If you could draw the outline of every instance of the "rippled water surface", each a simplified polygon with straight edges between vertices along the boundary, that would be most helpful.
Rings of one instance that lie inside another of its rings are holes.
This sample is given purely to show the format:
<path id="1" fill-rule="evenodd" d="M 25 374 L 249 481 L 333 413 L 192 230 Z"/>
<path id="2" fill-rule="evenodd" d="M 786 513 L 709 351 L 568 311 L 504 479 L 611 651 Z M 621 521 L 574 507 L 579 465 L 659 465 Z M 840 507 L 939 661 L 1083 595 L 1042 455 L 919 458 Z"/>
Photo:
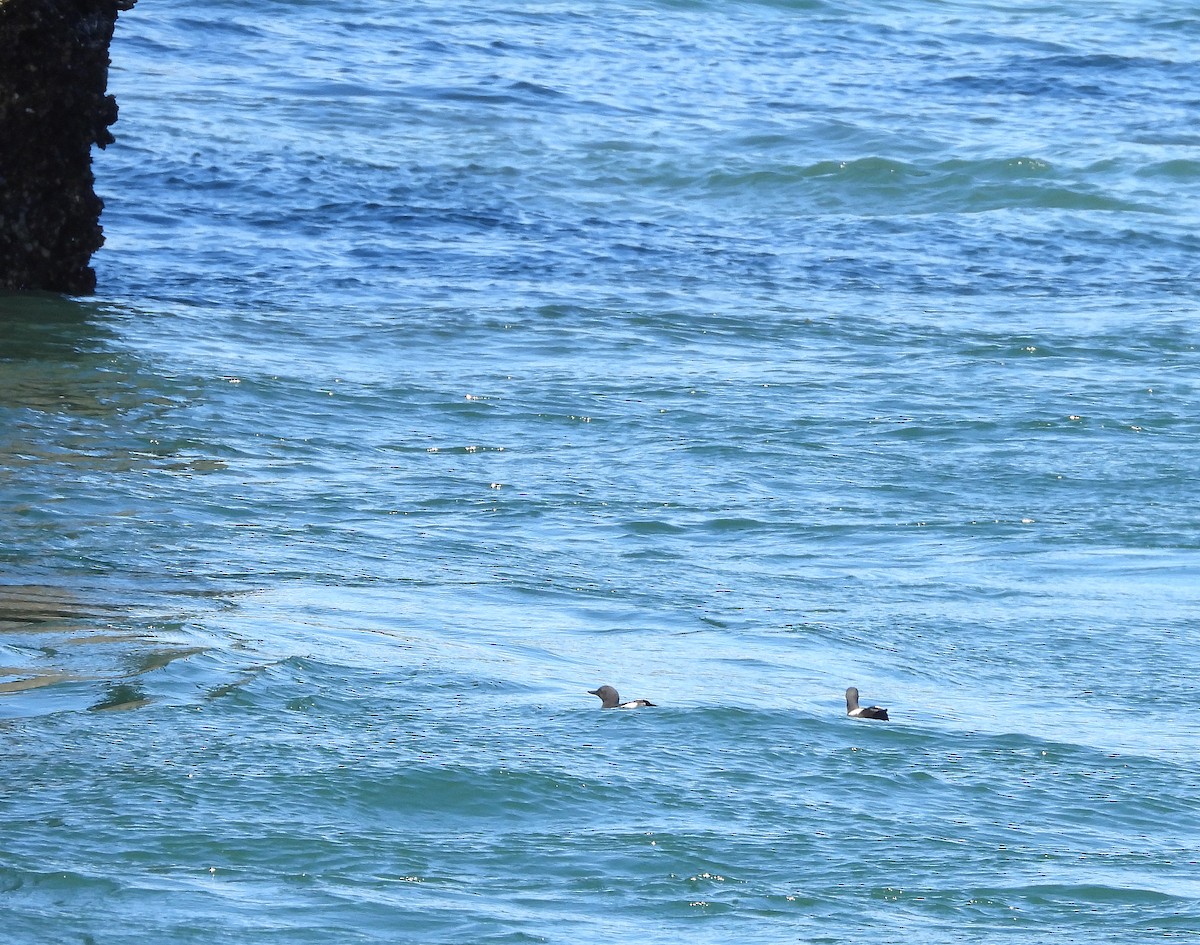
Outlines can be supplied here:
<path id="1" fill-rule="evenodd" d="M 110 84 L 122 107 L 116 143 L 95 158 L 107 237 L 94 300 L 0 296 L 0 886 L 3 942 L 681 942 L 1130 942 L 1200 938 L 1196 747 L 1200 736 L 1200 333 L 1196 326 L 1200 206 L 1200 17 L 1190 4 L 699 2 L 501 4 L 144 1 L 119 21 Z M 888 724 L 846 719 L 846 686 L 891 709 Z M 605 712 L 587 691 L 605 682 L 656 708 Z"/>

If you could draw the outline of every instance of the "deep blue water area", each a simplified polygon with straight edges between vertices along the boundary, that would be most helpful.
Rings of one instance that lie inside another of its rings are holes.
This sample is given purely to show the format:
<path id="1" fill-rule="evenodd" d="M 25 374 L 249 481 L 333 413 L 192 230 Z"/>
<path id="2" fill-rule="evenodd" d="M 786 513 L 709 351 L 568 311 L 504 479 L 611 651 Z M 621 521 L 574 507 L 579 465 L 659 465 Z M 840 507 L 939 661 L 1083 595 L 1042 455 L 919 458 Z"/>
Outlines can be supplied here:
<path id="1" fill-rule="evenodd" d="M 1196 326 L 1200 209 L 1200 13 L 1187 3 L 691 2 L 496 4 L 143 1 L 119 19 L 109 86 L 121 106 L 116 142 L 94 159 L 106 235 L 95 298 L 0 297 L 0 942 L 574 942 L 587 938 L 645 942 L 1124 943 L 1199 938 L 1200 331 Z M 848 685 L 891 711 L 887 724 L 845 717 Z M 606 683 L 656 708 L 604 711 L 588 691 Z"/>

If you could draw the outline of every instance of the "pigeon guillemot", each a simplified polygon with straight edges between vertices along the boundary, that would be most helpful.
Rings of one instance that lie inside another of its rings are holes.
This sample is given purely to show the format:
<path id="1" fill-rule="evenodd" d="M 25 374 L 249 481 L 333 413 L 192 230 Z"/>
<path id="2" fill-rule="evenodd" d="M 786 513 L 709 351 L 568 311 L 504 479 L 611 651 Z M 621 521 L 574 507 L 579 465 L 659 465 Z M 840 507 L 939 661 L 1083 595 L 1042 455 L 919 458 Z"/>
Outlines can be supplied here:
<path id="1" fill-rule="evenodd" d="M 615 708 L 629 709 L 643 707 L 654 707 L 655 704 L 644 699 L 638 699 L 622 703 L 616 689 L 611 686 L 605 685 L 595 690 L 589 690 L 588 692 L 600 698 L 604 709 Z"/>
<path id="2" fill-rule="evenodd" d="M 846 690 L 847 713 L 849 717 L 874 719 L 887 721 L 889 718 L 887 709 L 877 706 L 859 707 L 859 692 L 857 688 L 851 687 Z"/>

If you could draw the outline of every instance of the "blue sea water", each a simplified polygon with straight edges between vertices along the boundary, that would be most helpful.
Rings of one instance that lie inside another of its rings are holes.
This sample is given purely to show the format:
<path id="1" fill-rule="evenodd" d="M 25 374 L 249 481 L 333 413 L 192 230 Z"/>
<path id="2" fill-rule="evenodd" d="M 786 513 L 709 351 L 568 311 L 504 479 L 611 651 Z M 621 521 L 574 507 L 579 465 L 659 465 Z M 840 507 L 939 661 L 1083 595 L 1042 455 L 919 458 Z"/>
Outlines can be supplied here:
<path id="1" fill-rule="evenodd" d="M 1196 321 L 1200 265 L 1200 14 L 1192 3 L 772 0 L 610 0 L 593 4 L 144 0 L 118 21 L 110 86 L 121 106 L 116 143 L 95 157 L 106 235 L 95 299 L 0 296 L 0 943 L 642 942 L 1126 943 L 1200 939 L 1200 333 Z M 889 724 L 846 719 L 846 686 L 891 709 Z M 605 682 L 657 708 L 605 712 L 587 691 Z"/>

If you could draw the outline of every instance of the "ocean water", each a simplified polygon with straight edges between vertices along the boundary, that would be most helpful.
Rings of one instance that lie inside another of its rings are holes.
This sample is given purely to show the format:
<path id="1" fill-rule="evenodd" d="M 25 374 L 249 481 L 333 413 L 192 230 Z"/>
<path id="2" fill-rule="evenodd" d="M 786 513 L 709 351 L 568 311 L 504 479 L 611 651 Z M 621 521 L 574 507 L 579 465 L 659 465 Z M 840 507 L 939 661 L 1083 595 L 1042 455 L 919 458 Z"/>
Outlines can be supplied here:
<path id="1" fill-rule="evenodd" d="M 119 20 L 110 86 L 121 106 L 116 143 L 95 157 L 107 238 L 94 299 L 0 296 L 0 943 L 476 943 L 646 942 L 1121 943 L 1200 939 L 1200 327 L 1199 13 L 1193 3 L 772 0 L 498 3 L 144 0 Z M 605 712 L 587 691 L 606 682 L 657 708 Z M 891 709 L 888 724 L 846 718 L 846 686 Z"/>

